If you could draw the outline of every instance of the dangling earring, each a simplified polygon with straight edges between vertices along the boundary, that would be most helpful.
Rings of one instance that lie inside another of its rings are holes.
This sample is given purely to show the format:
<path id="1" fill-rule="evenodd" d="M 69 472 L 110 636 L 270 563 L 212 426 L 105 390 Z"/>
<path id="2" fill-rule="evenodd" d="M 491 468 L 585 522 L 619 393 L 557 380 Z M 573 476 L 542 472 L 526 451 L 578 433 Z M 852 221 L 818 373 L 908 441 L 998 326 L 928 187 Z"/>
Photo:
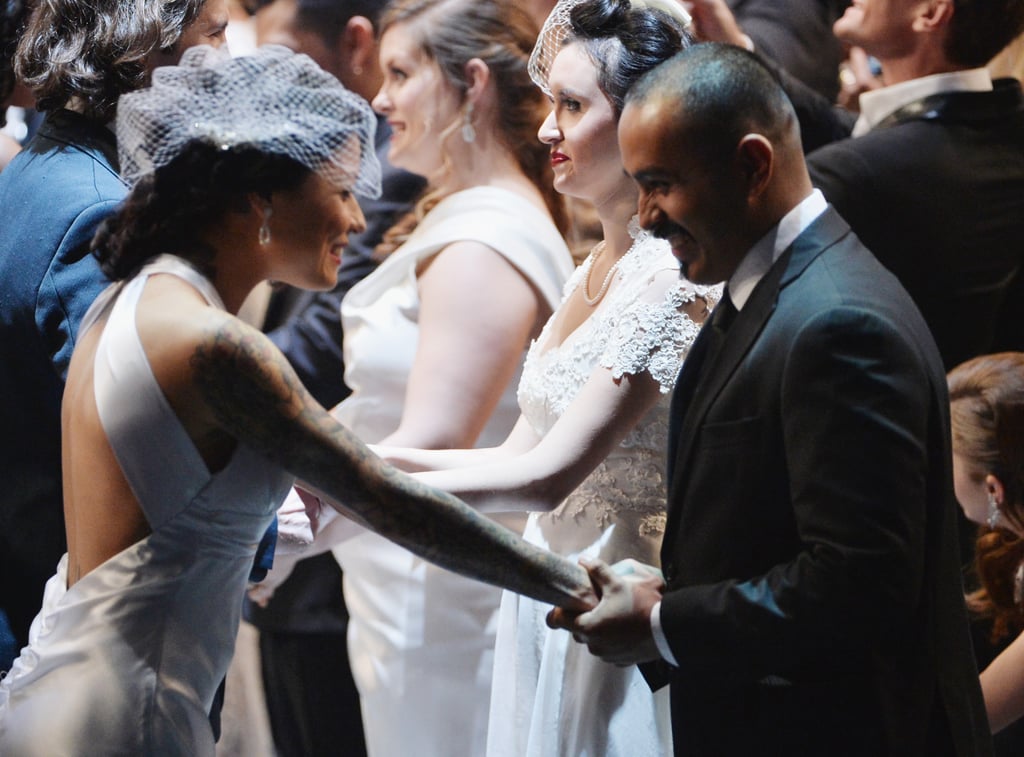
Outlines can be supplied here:
<path id="1" fill-rule="evenodd" d="M 1013 600 L 1016 605 L 1020 605 L 1024 599 L 1024 560 L 1018 566 L 1014 576 Z"/>
<path id="2" fill-rule="evenodd" d="M 263 212 L 263 220 L 258 232 L 258 241 L 261 246 L 267 246 L 271 240 L 271 233 L 269 227 L 269 220 L 272 214 L 272 208 L 267 205 Z"/>
<path id="3" fill-rule="evenodd" d="M 464 142 L 468 144 L 474 142 L 476 138 L 476 133 L 472 121 L 472 115 L 474 107 L 472 103 L 468 103 L 464 115 L 463 124 L 461 128 L 461 134 Z"/>
<path id="4" fill-rule="evenodd" d="M 986 522 L 990 529 L 995 529 L 1001 519 L 1001 513 L 993 491 L 989 491 L 987 503 L 988 507 L 988 512 Z"/>

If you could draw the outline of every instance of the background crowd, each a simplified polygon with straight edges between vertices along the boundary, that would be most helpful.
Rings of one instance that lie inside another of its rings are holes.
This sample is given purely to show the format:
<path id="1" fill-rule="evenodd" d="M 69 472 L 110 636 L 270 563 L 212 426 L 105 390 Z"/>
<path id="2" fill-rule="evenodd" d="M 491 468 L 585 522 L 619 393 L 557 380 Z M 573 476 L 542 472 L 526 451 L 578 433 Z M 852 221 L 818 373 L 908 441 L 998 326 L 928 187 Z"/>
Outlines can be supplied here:
<path id="1" fill-rule="evenodd" d="M 6 0 L 0 11 L 0 230 L 0 415 L 7 430 L 0 455 L 0 666 L 0 753 L 67 748 L 152 753 L 326 755 L 990 754 L 1018 754 L 1024 746 L 1024 574 L 1024 1 L 912 0 L 533 0 L 164 0 L 158 3 Z M 53 696 L 70 713 L 49 723 Z"/>

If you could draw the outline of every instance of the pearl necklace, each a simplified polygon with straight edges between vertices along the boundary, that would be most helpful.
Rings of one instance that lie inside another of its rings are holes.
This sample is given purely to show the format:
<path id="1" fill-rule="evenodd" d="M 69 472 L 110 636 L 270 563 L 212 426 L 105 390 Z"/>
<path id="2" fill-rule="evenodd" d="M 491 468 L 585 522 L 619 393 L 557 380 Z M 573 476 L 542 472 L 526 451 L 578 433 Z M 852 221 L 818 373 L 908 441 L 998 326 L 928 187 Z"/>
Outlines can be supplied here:
<path id="1" fill-rule="evenodd" d="M 594 264 L 604 251 L 606 245 L 605 240 L 601 240 L 592 250 L 587 263 L 587 269 L 584 276 L 582 295 L 584 301 L 587 305 L 592 307 L 601 301 L 608 289 L 615 273 L 623 256 L 614 262 L 609 268 L 603 281 L 601 286 L 596 295 L 590 296 L 590 277 Z"/>

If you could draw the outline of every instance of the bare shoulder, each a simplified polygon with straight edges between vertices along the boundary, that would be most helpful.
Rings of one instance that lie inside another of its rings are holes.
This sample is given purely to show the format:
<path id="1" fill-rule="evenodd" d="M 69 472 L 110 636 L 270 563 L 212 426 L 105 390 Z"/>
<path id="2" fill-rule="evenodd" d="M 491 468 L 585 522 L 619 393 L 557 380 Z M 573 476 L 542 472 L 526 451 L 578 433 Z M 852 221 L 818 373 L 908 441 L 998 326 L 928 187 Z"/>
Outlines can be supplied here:
<path id="1" fill-rule="evenodd" d="M 417 272 L 420 277 L 448 282 L 453 286 L 479 285 L 495 276 L 522 275 L 514 265 L 502 254 L 490 246 L 481 242 L 470 240 L 463 240 L 449 244 L 436 254 L 422 262 Z"/>

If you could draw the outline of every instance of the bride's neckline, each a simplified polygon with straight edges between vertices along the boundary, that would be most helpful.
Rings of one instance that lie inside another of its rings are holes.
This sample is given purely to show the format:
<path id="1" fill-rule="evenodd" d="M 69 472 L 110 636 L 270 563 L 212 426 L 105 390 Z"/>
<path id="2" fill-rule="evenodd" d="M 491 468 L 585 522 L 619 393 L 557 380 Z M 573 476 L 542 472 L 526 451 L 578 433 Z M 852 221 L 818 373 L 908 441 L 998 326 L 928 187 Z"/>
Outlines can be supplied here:
<path id="1" fill-rule="evenodd" d="M 599 241 L 586 260 L 582 263 L 573 292 L 580 290 L 586 304 L 591 306 L 588 314 L 556 343 L 550 338 L 555 335 L 556 327 L 560 326 L 566 311 L 565 306 L 569 298 L 563 299 L 562 303 L 545 326 L 538 338 L 538 356 L 546 355 L 549 351 L 560 349 L 571 341 L 592 318 L 602 311 L 606 302 L 611 298 L 606 295 L 616 290 L 616 280 L 621 279 L 621 264 L 634 255 L 650 237 L 639 225 L 638 218 L 634 214 L 627 227 L 632 243 L 628 249 L 613 264 L 601 288 L 601 293 L 594 300 L 594 304 L 590 305 L 585 289 L 595 254 L 601 254 L 597 247 L 603 247 L 604 240 Z"/>

